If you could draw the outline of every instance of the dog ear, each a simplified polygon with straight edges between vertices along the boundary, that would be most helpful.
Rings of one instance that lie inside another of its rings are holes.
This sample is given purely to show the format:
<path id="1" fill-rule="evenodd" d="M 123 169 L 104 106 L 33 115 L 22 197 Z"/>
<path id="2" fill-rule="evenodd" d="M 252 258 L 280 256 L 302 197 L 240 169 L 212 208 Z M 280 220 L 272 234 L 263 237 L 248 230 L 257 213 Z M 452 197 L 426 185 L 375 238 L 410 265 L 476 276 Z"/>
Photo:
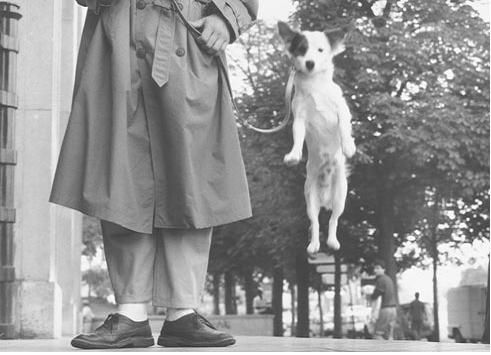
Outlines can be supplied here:
<path id="1" fill-rule="evenodd" d="M 345 40 L 348 33 L 352 31 L 353 26 L 350 24 L 339 27 L 325 30 L 324 33 L 328 39 L 331 49 L 333 56 L 335 56 L 341 53 L 345 50 Z"/>
<path id="2" fill-rule="evenodd" d="M 296 31 L 292 30 L 288 24 L 282 21 L 278 21 L 278 29 L 280 37 L 281 37 L 287 46 L 288 47 L 297 33 Z"/>

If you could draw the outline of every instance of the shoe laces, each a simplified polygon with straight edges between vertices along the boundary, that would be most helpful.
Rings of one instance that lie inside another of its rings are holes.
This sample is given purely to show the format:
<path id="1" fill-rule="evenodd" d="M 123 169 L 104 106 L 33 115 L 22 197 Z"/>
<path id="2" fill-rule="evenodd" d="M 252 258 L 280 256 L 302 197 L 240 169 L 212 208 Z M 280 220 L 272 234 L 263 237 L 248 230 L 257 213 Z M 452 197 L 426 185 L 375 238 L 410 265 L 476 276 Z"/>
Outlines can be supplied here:
<path id="1" fill-rule="evenodd" d="M 205 317 L 198 313 L 196 313 L 198 320 L 198 321 L 207 326 L 215 330 L 217 330 Z"/>
<path id="2" fill-rule="evenodd" d="M 116 314 L 109 314 L 108 316 L 102 325 L 98 328 L 96 329 L 105 329 L 112 333 L 113 329 L 116 328 L 115 326 L 117 322 L 118 318 Z"/>

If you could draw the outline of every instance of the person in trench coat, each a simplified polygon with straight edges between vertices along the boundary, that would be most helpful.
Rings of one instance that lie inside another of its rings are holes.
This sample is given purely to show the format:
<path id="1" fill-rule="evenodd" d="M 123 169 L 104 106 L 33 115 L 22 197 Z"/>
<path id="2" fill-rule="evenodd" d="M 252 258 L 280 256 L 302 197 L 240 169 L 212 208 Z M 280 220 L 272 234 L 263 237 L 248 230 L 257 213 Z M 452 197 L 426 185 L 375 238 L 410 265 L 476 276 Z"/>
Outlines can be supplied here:
<path id="1" fill-rule="evenodd" d="M 213 227 L 251 217 L 249 193 L 225 70 L 221 70 L 219 62 L 225 63 L 224 49 L 252 25 L 258 11 L 258 0 L 75 0 L 88 9 L 78 56 L 71 114 L 63 142 L 49 201 L 101 219 L 105 251 L 109 274 L 118 304 L 118 313 L 109 316 L 103 325 L 90 334 L 82 334 L 72 340 L 72 345 L 81 348 L 147 347 L 154 344 L 146 313 L 146 302 L 167 308 L 167 317 L 158 340 L 160 346 L 226 346 L 236 342 L 231 335 L 218 331 L 196 311 L 204 284 Z M 197 39 L 186 26 L 186 21 L 203 32 Z"/>

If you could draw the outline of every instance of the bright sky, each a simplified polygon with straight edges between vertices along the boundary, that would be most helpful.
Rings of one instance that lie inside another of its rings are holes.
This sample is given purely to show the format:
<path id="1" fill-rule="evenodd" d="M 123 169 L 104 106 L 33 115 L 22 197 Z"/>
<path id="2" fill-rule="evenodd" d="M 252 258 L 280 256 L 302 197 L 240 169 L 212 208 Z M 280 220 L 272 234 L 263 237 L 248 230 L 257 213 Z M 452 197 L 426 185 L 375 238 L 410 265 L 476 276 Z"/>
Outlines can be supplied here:
<path id="1" fill-rule="evenodd" d="M 490 7 L 489 0 L 479 0 L 474 4 L 474 8 L 478 11 L 483 19 L 488 22 L 490 21 Z"/>
<path id="2" fill-rule="evenodd" d="M 289 15 L 293 9 L 292 0 L 259 0 L 259 18 L 269 21 L 274 22 L 280 20 L 286 21 Z M 474 8 L 480 13 L 483 19 L 489 22 L 490 20 L 490 11 L 489 0 L 478 0 L 473 3 Z"/>
<path id="3" fill-rule="evenodd" d="M 289 15 L 293 9 L 292 0 L 259 0 L 259 12 L 258 17 L 261 19 L 274 22 L 280 20 L 286 21 Z"/>

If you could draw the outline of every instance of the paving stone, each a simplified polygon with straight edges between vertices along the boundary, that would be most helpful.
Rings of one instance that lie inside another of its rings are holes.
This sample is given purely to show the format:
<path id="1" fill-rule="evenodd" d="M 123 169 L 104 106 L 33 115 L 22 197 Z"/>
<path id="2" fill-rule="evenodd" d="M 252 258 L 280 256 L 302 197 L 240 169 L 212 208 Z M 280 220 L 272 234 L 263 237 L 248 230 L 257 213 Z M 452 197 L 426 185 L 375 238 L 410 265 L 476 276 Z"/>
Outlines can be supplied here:
<path id="1" fill-rule="evenodd" d="M 123 349 L 118 351 L 159 352 L 263 352 L 342 352 L 346 351 L 353 352 L 451 352 L 489 352 L 491 347 L 487 344 L 467 344 L 445 343 L 436 343 L 421 341 L 395 341 L 348 339 L 314 338 L 274 337 L 255 337 L 237 336 L 237 343 L 233 346 L 225 348 L 164 348 L 157 346 L 144 349 Z M 0 352 L 15 352 L 20 351 L 25 352 L 38 351 L 49 352 L 70 351 L 77 350 L 70 346 L 70 337 L 52 340 L 0 340 Z"/>

